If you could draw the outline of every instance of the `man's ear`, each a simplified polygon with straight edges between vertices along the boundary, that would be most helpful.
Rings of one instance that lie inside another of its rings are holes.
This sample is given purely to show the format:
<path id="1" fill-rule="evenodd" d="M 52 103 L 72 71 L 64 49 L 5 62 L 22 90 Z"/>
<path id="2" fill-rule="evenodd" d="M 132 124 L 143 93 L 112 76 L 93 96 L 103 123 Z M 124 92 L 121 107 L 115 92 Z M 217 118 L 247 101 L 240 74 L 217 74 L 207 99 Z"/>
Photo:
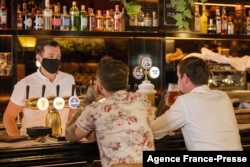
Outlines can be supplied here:
<path id="1" fill-rule="evenodd" d="M 191 82 L 190 81 L 190 80 L 187 74 L 185 72 L 183 75 L 183 79 L 185 83 Z"/>

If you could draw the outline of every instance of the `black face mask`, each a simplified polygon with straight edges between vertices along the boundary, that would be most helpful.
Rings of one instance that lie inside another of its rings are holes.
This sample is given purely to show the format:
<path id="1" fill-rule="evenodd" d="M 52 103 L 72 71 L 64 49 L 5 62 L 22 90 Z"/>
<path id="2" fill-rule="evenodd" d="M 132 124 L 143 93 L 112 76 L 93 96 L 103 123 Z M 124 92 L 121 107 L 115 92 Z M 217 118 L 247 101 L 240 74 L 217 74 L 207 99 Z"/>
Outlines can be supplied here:
<path id="1" fill-rule="evenodd" d="M 61 60 L 59 59 L 53 59 L 43 58 L 41 65 L 45 68 L 45 70 L 52 74 L 57 72 L 59 69 L 61 62 Z"/>

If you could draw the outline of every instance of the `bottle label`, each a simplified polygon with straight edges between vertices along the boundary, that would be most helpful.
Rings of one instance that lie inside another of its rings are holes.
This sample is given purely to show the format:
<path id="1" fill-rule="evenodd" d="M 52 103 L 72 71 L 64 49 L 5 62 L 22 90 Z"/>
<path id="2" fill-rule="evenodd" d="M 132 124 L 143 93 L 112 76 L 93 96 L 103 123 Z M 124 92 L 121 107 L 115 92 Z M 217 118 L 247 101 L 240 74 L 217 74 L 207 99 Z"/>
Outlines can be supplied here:
<path id="1" fill-rule="evenodd" d="M 7 13 L 5 11 L 1 10 L 0 11 L 0 24 L 7 24 Z"/>
<path id="2" fill-rule="evenodd" d="M 30 18 L 26 18 L 28 19 L 24 20 L 24 25 L 27 27 L 31 27 L 32 25 L 32 19 Z"/>
<path id="3" fill-rule="evenodd" d="M 44 12 L 44 16 L 47 17 L 52 17 L 52 12 L 49 10 L 45 10 Z"/>
<path id="4" fill-rule="evenodd" d="M 34 23 L 35 23 L 34 29 L 38 30 L 39 29 L 43 29 L 43 18 L 39 16 L 38 15 L 35 19 Z"/>

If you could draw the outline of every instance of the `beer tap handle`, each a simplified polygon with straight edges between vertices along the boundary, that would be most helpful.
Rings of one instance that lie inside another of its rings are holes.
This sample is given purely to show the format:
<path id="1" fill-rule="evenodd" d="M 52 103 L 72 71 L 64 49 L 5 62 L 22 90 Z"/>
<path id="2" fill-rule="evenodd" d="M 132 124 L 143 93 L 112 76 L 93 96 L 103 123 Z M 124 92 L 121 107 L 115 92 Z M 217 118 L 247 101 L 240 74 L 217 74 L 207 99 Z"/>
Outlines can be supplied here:
<path id="1" fill-rule="evenodd" d="M 56 88 L 56 92 L 58 98 L 59 96 L 60 85 L 57 85 Z"/>
<path id="2" fill-rule="evenodd" d="M 74 83 L 72 86 L 72 91 L 71 95 L 74 96 L 76 86 L 75 85 Z"/>
<path id="3" fill-rule="evenodd" d="M 42 97 L 44 97 L 46 86 L 44 84 L 42 87 Z"/>
<path id="4" fill-rule="evenodd" d="M 26 87 L 26 99 L 30 98 L 29 97 L 29 90 L 30 86 L 28 84 Z"/>

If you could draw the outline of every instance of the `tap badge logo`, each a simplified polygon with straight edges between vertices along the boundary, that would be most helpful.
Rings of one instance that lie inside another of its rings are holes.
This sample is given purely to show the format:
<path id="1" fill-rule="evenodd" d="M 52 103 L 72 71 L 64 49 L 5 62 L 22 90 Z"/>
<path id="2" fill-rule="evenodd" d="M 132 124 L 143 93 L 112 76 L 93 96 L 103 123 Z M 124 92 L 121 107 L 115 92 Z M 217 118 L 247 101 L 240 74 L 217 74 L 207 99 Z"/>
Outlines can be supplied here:
<path id="1" fill-rule="evenodd" d="M 63 98 L 61 97 L 56 97 L 53 102 L 53 105 L 55 109 L 59 110 L 64 108 L 65 102 Z"/>
<path id="2" fill-rule="evenodd" d="M 79 98 L 77 96 L 74 96 L 70 97 L 70 98 L 68 102 L 69 107 L 70 105 L 70 108 L 75 109 L 79 106 L 80 102 Z"/>
<path id="3" fill-rule="evenodd" d="M 37 108 L 40 110 L 47 110 L 49 106 L 49 102 L 47 98 L 43 97 L 42 97 L 38 99 L 37 104 Z"/>

